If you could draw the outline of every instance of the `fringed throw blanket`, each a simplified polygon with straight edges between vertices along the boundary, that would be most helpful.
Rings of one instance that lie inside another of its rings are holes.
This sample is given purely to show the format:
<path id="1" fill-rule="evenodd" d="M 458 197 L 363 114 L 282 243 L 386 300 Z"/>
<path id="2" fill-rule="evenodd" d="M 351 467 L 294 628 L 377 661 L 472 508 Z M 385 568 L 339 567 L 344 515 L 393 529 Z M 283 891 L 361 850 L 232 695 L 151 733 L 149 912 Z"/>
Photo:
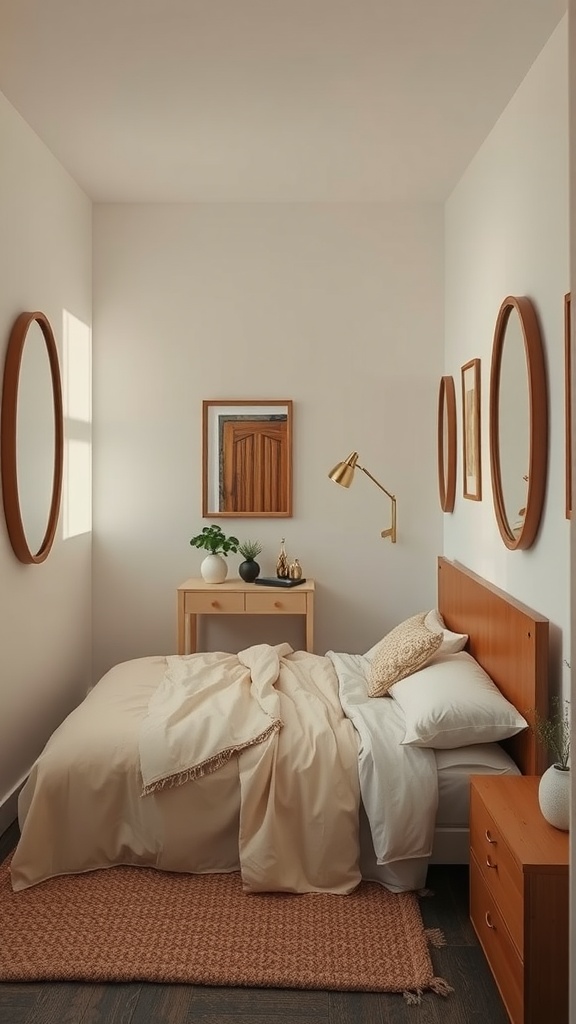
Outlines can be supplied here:
<path id="1" fill-rule="evenodd" d="M 213 653 L 167 658 L 168 669 L 151 701 L 139 735 L 140 764 L 145 795 L 167 786 L 182 785 L 216 772 L 236 754 L 240 785 L 239 857 L 244 887 L 249 891 L 329 892 L 348 893 L 360 882 L 358 830 L 359 796 L 356 741 L 353 726 L 343 713 L 338 696 L 338 680 L 329 660 L 293 650 L 286 644 L 275 647 L 260 644 L 237 654 Z"/>
<path id="2" fill-rule="evenodd" d="M 149 703 L 148 712 L 141 729 L 139 744 L 144 796 L 168 785 L 178 785 L 213 772 L 224 765 L 233 755 L 250 746 L 266 740 L 283 725 L 278 715 L 278 703 L 272 692 L 279 670 L 279 651 L 269 646 L 252 647 L 238 655 L 213 653 L 184 656 L 168 656 L 165 676 Z M 254 664 L 254 679 L 250 673 Z"/>

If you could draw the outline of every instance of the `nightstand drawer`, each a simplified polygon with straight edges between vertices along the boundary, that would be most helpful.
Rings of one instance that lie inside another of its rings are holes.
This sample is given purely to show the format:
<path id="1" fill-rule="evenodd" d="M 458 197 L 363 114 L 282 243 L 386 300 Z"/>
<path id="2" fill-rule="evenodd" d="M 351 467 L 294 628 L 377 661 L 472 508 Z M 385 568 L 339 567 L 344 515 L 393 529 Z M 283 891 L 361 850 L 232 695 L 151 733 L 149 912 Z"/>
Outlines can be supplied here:
<path id="1" fill-rule="evenodd" d="M 189 593 L 185 594 L 184 614 L 242 614 L 245 609 L 243 593 L 228 592 L 224 590 L 216 594 L 212 592 L 202 593 Z"/>
<path id="2" fill-rule="evenodd" d="M 493 900 L 498 906 L 505 919 L 510 933 L 521 957 L 524 952 L 523 891 L 523 876 L 498 827 L 480 799 L 474 794 L 471 804 L 470 815 L 470 834 L 471 850 L 474 855 L 485 885 Z"/>
<path id="3" fill-rule="evenodd" d="M 523 965 L 497 906 L 484 883 L 478 863 L 472 855 L 470 865 L 470 913 L 471 919 L 513 1024 L 523 1024 L 524 999 L 523 994 Z"/>
<path id="4" fill-rule="evenodd" d="M 305 593 L 270 592 L 246 593 L 246 612 L 254 614 L 306 614 L 307 598 Z"/>

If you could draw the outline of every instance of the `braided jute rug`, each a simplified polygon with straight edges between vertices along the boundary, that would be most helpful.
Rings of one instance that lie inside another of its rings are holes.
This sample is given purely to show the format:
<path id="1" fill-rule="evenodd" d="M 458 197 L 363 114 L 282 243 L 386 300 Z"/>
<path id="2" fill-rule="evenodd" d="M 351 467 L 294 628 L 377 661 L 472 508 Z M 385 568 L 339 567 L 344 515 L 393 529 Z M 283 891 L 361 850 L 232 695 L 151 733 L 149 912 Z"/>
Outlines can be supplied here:
<path id="1" fill-rule="evenodd" d="M 55 981 L 188 983 L 201 985 L 402 992 L 410 1002 L 419 1002 L 423 991 L 431 990 L 446 996 L 452 989 L 443 979 L 434 976 L 428 943 L 442 944 L 438 931 L 425 932 L 416 893 L 392 894 L 375 883 L 363 882 L 352 895 L 244 894 L 239 874 L 195 875 L 167 873 L 144 867 L 118 867 L 51 879 L 16 894 L 11 890 L 8 860 L 0 868 L 0 981 Z"/>

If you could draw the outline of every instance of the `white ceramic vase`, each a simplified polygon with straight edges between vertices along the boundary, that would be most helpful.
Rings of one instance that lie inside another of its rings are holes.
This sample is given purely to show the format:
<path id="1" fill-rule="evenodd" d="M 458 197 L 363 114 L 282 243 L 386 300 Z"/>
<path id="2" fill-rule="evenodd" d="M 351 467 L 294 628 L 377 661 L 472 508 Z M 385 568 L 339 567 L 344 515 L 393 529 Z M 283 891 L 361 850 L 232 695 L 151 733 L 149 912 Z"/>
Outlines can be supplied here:
<path id="1" fill-rule="evenodd" d="M 538 794 L 540 809 L 545 819 L 553 826 L 564 831 L 569 831 L 570 819 L 570 791 L 571 787 L 570 770 L 565 770 L 555 764 L 545 771 L 540 780 Z"/>
<path id="2" fill-rule="evenodd" d="M 208 554 L 201 563 L 201 575 L 205 582 L 212 584 L 216 584 L 223 583 L 227 576 L 228 568 L 227 563 L 224 557 L 218 554 Z"/>

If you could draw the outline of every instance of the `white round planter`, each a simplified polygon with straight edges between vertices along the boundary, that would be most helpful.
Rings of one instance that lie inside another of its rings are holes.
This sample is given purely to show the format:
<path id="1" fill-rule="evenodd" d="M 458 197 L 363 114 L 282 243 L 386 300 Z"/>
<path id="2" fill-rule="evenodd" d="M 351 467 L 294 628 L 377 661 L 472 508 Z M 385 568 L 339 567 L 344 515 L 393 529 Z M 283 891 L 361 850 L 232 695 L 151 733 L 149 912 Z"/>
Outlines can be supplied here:
<path id="1" fill-rule="evenodd" d="M 227 576 L 228 568 L 226 560 L 220 554 L 208 554 L 201 563 L 201 575 L 205 582 L 213 584 L 223 583 Z"/>
<path id="2" fill-rule="evenodd" d="M 570 801 L 571 775 L 570 770 L 565 770 L 553 765 L 545 771 L 540 780 L 538 793 L 538 797 L 541 811 L 545 819 L 552 825 L 560 830 L 569 831 L 570 819 Z"/>

